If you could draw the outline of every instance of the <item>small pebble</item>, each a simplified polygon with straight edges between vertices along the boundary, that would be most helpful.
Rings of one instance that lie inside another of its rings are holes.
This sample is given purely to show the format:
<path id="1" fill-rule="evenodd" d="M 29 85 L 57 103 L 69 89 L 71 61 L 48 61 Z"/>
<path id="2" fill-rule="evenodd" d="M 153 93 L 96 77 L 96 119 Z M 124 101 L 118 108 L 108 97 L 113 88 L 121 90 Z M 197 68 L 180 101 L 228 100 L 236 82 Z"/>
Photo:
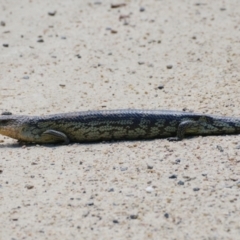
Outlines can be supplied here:
<path id="1" fill-rule="evenodd" d="M 111 33 L 114 34 L 116 34 L 118 31 L 111 29 Z"/>
<path id="2" fill-rule="evenodd" d="M 173 65 L 167 65 L 167 67 L 166 65 L 167 69 L 172 69 L 173 67 Z"/>
<path id="3" fill-rule="evenodd" d="M 179 185 L 184 185 L 184 182 L 183 181 L 179 181 L 178 184 Z"/>
<path id="4" fill-rule="evenodd" d="M 26 185 L 25 188 L 29 189 L 29 190 L 34 188 L 34 186 L 32 185 Z"/>
<path id="5" fill-rule="evenodd" d="M 55 16 L 57 12 L 55 11 L 51 12 L 48 12 L 48 15 L 51 16 Z"/>
<path id="6" fill-rule="evenodd" d="M 113 220 L 113 223 L 118 224 L 120 222 L 117 220 Z"/>
<path id="7" fill-rule="evenodd" d="M 126 6 L 126 4 L 124 3 L 120 3 L 118 4 L 111 4 L 111 8 L 118 8 Z"/>
<path id="8" fill-rule="evenodd" d="M 160 90 L 164 88 L 164 85 L 160 85 L 159 84 L 158 89 L 160 89 Z"/>
<path id="9" fill-rule="evenodd" d="M 138 217 L 138 215 L 136 214 L 131 214 L 130 217 L 130 219 L 137 219 Z"/>
<path id="10" fill-rule="evenodd" d="M 151 187 L 153 186 L 149 186 L 146 188 L 146 192 L 149 193 L 153 192 L 155 190 Z"/>
<path id="11" fill-rule="evenodd" d="M 169 179 L 173 179 L 177 178 L 177 175 L 173 174 L 174 175 L 169 176 Z"/>
<path id="12" fill-rule="evenodd" d="M 9 47 L 9 44 L 3 44 L 3 47 Z"/>
<path id="13" fill-rule="evenodd" d="M 37 42 L 42 43 L 45 41 L 42 39 L 38 39 Z"/>
<path id="14" fill-rule="evenodd" d="M 194 190 L 192 191 L 199 191 L 201 189 L 197 187 L 192 189 Z"/>
<path id="15" fill-rule="evenodd" d="M 81 55 L 79 54 L 76 55 L 77 58 L 81 58 Z"/>
<path id="16" fill-rule="evenodd" d="M 142 12 L 146 11 L 145 10 L 144 6 L 143 8 L 142 6 L 139 11 Z"/>
<path id="17" fill-rule="evenodd" d="M 181 159 L 176 159 L 175 162 L 177 164 L 179 164 L 181 161 Z"/>
<path id="18" fill-rule="evenodd" d="M 22 78 L 28 80 L 29 78 L 29 76 L 25 76 Z"/>
<path id="19" fill-rule="evenodd" d="M 107 191 L 110 192 L 114 192 L 114 188 L 111 188 Z"/>
<path id="20" fill-rule="evenodd" d="M 224 152 L 224 149 L 219 145 L 216 146 L 217 148 L 220 152 Z"/>
<path id="21" fill-rule="evenodd" d="M 165 213 L 164 216 L 165 218 L 169 218 L 169 214 L 167 213 Z"/>
<path id="22" fill-rule="evenodd" d="M 153 165 L 149 164 L 147 164 L 147 169 L 153 169 Z"/>
<path id="23" fill-rule="evenodd" d="M 7 24 L 3 21 L 1 21 L 0 24 L 1 26 L 5 26 Z"/>
<path id="24" fill-rule="evenodd" d="M 128 167 L 120 167 L 121 172 L 122 171 L 124 171 L 128 170 Z"/>

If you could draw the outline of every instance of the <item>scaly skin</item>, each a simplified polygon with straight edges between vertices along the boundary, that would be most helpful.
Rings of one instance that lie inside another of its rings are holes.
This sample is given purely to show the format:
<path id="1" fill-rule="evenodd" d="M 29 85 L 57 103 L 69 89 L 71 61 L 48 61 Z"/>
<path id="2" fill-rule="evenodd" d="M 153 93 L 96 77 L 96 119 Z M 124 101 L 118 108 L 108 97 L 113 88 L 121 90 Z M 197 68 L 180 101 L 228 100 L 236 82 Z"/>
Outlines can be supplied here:
<path id="1" fill-rule="evenodd" d="M 240 118 L 223 117 L 210 115 L 164 110 L 107 110 L 105 111 L 91 111 L 57 114 L 53 115 L 39 116 L 7 115 L 0 115 L 0 134 L 25 142 L 44 143 L 55 143 L 62 142 L 66 143 L 73 142 L 90 142 L 114 140 L 125 140 L 163 138 L 167 137 L 170 140 L 182 140 L 185 135 L 206 135 L 235 134 L 240 133 Z"/>

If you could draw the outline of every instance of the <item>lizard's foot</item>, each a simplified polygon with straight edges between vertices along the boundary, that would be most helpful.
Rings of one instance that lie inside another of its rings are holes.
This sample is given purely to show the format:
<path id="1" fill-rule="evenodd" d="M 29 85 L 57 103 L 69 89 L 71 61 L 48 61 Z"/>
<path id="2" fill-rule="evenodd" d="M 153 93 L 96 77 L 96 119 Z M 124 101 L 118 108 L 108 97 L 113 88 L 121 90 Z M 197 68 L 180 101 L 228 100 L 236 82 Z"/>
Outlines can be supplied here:
<path id="1" fill-rule="evenodd" d="M 59 141 L 60 140 L 62 140 L 64 145 L 65 143 L 66 145 L 70 143 L 70 141 L 67 136 L 63 133 L 59 131 L 53 130 L 48 130 L 44 132 L 43 135 L 50 135 L 50 136 L 55 138 L 55 139 Z"/>

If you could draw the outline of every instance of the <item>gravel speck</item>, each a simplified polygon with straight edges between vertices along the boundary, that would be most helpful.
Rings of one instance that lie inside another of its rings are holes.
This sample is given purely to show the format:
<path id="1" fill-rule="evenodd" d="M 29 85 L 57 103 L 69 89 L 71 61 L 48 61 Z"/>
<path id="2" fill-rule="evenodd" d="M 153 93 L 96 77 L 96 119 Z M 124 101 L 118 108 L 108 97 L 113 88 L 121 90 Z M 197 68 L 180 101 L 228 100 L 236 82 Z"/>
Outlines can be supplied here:
<path id="1" fill-rule="evenodd" d="M 146 188 L 146 192 L 149 193 L 153 192 L 155 190 L 151 187 L 153 186 L 149 186 Z"/>
<path id="2" fill-rule="evenodd" d="M 147 164 L 147 169 L 153 169 L 153 165 L 149 164 Z"/>
<path id="3" fill-rule="evenodd" d="M 197 187 L 192 189 L 194 190 L 192 191 L 199 191 L 201 189 Z"/>
<path id="4" fill-rule="evenodd" d="M 164 85 L 160 85 L 159 84 L 158 89 L 160 89 L 160 90 L 164 88 Z"/>
<path id="5" fill-rule="evenodd" d="M 220 152 L 224 152 L 224 149 L 219 145 L 216 146 L 216 147 Z"/>
<path id="6" fill-rule="evenodd" d="M 139 10 L 140 12 L 144 12 L 145 10 L 144 6 L 143 8 L 142 6 Z"/>
<path id="7" fill-rule="evenodd" d="M 179 164 L 181 161 L 181 159 L 176 159 L 175 162 L 177 164 Z"/>
<path id="8" fill-rule="evenodd" d="M 111 8 L 118 8 L 126 6 L 126 4 L 124 3 L 120 3 L 118 4 L 111 4 Z"/>
<path id="9" fill-rule="evenodd" d="M 167 67 L 166 65 L 167 69 L 172 69 L 173 67 L 173 65 L 167 65 Z"/>
<path id="10" fill-rule="evenodd" d="M 184 185 L 184 182 L 183 181 L 179 181 L 178 184 L 179 185 Z"/>
<path id="11" fill-rule="evenodd" d="M 5 44 L 7 43 L 3 44 L 3 47 L 9 47 L 9 44 Z"/>
<path id="12" fill-rule="evenodd" d="M 1 21 L 0 24 L 1 26 L 5 26 L 7 24 L 3 21 Z"/>
<path id="13" fill-rule="evenodd" d="M 124 171 L 128 170 L 128 167 L 120 167 L 121 171 Z"/>
<path id="14" fill-rule="evenodd" d="M 169 176 L 169 179 L 173 179 L 177 178 L 177 175 L 173 174 L 174 175 Z"/>
<path id="15" fill-rule="evenodd" d="M 165 218 L 169 218 L 169 214 L 167 213 L 165 213 L 164 216 Z"/>
<path id="16" fill-rule="evenodd" d="M 138 215 L 136 214 L 131 214 L 130 217 L 130 219 L 137 219 L 138 217 Z"/>
<path id="17" fill-rule="evenodd" d="M 53 12 L 48 12 L 48 15 L 51 16 L 55 16 L 57 12 L 55 11 L 51 11 Z"/>

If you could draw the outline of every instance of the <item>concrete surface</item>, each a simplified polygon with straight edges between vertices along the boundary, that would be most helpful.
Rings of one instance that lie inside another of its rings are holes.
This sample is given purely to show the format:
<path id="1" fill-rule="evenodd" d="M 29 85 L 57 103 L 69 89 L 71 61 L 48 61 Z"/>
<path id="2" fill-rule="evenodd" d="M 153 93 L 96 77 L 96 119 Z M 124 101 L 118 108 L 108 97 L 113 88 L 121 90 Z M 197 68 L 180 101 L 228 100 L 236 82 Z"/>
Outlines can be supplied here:
<path id="1" fill-rule="evenodd" d="M 8 110 L 16 114 L 39 115 L 53 113 L 85 110 L 129 108 L 190 110 L 220 115 L 240 116 L 240 0 L 210 1 L 172 0 L 167 1 L 111 0 L 62 1 L 58 0 L 1 0 L 0 5 L 0 111 Z M 1 239 L 193 239 L 240 239 L 240 135 L 230 136 L 216 136 L 188 138 L 181 142 L 169 142 L 164 139 L 149 141 L 117 142 L 93 144 L 74 144 L 66 146 L 22 146 L 12 139 L 0 135 L 0 225 Z M 125 7 L 111 8 L 115 3 L 126 3 Z"/>

